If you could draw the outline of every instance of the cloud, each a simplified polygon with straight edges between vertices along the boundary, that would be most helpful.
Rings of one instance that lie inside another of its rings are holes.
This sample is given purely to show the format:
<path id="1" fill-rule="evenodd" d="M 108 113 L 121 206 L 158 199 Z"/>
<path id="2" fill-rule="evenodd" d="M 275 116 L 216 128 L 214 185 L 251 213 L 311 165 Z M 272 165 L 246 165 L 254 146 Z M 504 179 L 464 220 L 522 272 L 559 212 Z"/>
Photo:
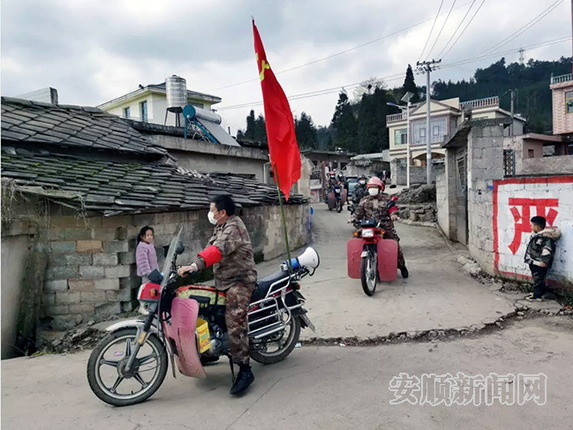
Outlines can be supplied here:
<path id="1" fill-rule="evenodd" d="M 262 100 L 255 62 L 250 19 L 254 16 L 272 67 L 278 72 L 331 56 L 328 60 L 276 75 L 286 93 L 292 95 L 330 88 L 336 89 L 329 94 L 292 101 L 291 105 L 297 116 L 304 110 L 319 125 L 329 124 L 341 87 L 372 77 L 395 77 L 387 82 L 390 87 L 401 85 L 407 64 L 414 66 L 420 56 L 439 6 L 439 1 L 414 0 L 398 3 L 364 0 L 350 2 L 319 0 L 244 0 L 240 1 L 138 0 L 3 0 L 2 8 L 2 95 L 16 95 L 49 86 L 59 89 L 61 103 L 97 105 L 135 89 L 138 84 L 159 83 L 173 73 L 187 78 L 188 88 L 222 97 L 220 108 Z M 487 1 L 463 35 L 443 60 L 444 64 L 472 58 L 505 38 L 542 12 L 551 3 L 535 0 L 508 0 L 501 2 Z M 504 51 L 570 35 L 570 6 L 564 2 L 546 17 L 514 40 L 495 51 Z M 431 55 L 436 57 L 462 20 L 471 3 L 458 0 Z M 484 67 L 500 58 L 494 56 L 484 60 L 436 71 L 431 79 L 454 80 L 471 76 L 476 67 Z M 571 55 L 570 41 L 525 52 L 526 58 L 553 59 Z M 220 111 L 226 124 L 235 129 L 245 126 L 245 119 L 251 108 L 260 114 L 262 106 Z M 426 51 L 432 46 L 453 0 L 445 1 Z M 505 55 L 508 62 L 517 61 L 519 54 Z M 424 83 L 424 76 L 415 76 L 419 85 Z M 253 79 L 250 83 L 221 88 Z"/>

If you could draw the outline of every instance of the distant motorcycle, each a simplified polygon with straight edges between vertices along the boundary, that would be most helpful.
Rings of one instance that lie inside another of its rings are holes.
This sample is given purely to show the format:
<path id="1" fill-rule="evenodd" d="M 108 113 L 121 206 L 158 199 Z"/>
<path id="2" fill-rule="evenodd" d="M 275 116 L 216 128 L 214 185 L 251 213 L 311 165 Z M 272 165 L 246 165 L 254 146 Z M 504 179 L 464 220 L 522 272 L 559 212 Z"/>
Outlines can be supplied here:
<path id="1" fill-rule="evenodd" d="M 106 329 L 110 332 L 93 350 L 88 361 L 87 375 L 90 388 L 99 399 L 114 406 L 132 405 L 145 401 L 161 387 L 167 372 L 169 358 L 175 378 L 175 362 L 180 373 L 188 377 L 206 378 L 206 373 L 202 364 L 216 361 L 220 356 L 227 355 L 231 363 L 228 334 L 225 322 L 225 294 L 211 287 L 194 285 L 179 288 L 175 286 L 177 275 L 176 258 L 185 250 L 179 239 L 181 230 L 171 243 L 164 267 L 164 279 L 157 271 L 149 277 L 157 281 L 144 284 L 139 289 L 138 298 L 147 316 L 142 319 L 129 320 L 117 323 Z M 301 328 L 310 327 L 314 332 L 314 327 L 306 315 L 307 311 L 303 308 L 305 300 L 301 293 L 299 280 L 307 275 L 312 275 L 319 264 L 318 254 L 310 247 L 300 257 L 291 259 L 290 268 L 284 261 L 279 271 L 259 279 L 248 309 L 248 335 L 250 342 L 250 355 L 255 361 L 265 364 L 272 364 L 284 360 L 293 350 L 299 338 Z"/>
<path id="2" fill-rule="evenodd" d="M 332 190 L 328 195 L 328 206 L 329 210 L 335 209 L 339 214 L 342 210 L 343 206 L 346 199 L 346 195 L 345 191 L 340 183 L 333 185 Z"/>

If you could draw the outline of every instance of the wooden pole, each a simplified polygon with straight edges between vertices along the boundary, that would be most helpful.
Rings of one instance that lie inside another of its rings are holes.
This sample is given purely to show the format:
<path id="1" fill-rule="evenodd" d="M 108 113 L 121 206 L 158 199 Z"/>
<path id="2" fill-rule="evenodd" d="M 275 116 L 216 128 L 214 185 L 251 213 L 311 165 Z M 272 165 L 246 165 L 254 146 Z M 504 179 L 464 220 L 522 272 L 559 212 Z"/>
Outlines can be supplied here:
<path id="1" fill-rule="evenodd" d="M 288 262 L 289 273 L 292 273 L 291 262 L 291 257 L 289 244 L 286 223 L 286 219 L 283 206 L 279 180 L 278 173 L 276 168 L 276 164 L 273 166 L 274 170 L 275 181 L 277 186 L 277 190 L 282 219 L 284 235 L 287 250 Z"/>

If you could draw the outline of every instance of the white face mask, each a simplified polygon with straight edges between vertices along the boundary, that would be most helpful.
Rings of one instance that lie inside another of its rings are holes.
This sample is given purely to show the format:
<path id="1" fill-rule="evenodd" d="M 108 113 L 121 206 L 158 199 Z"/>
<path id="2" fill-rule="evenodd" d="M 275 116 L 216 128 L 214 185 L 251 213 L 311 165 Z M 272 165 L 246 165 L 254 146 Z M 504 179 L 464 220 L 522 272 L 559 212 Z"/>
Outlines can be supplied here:
<path id="1" fill-rule="evenodd" d="M 378 195 L 379 193 L 379 192 L 378 188 L 369 188 L 368 191 L 369 195 L 374 196 Z"/>
<path id="2" fill-rule="evenodd" d="M 215 225 L 217 224 L 217 220 L 215 219 L 214 212 L 209 211 L 208 214 L 208 219 L 211 224 Z"/>
<path id="3" fill-rule="evenodd" d="M 367 182 L 360 180 L 362 181 L 359 181 L 360 184 L 363 185 Z"/>

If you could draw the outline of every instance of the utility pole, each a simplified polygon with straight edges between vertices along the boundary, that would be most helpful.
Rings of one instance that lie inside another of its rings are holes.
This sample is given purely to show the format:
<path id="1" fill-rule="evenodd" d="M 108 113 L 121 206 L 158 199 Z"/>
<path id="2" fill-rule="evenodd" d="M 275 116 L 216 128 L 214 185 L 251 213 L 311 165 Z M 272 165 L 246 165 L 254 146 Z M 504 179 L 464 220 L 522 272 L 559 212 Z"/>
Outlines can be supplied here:
<path id="1" fill-rule="evenodd" d="M 431 177 L 432 164 L 431 135 L 430 123 L 431 113 L 430 84 L 430 74 L 432 70 L 435 70 L 434 65 L 440 63 L 442 60 L 432 61 L 417 62 L 418 69 L 418 73 L 427 73 L 426 100 L 426 106 L 427 110 L 426 121 L 426 136 L 427 152 L 426 156 L 427 176 L 427 184 L 431 185 L 432 182 Z"/>
<path id="2" fill-rule="evenodd" d="M 511 106 L 510 110 L 512 123 L 511 122 L 510 131 L 510 136 L 513 136 L 514 134 L 514 124 L 515 100 L 515 92 L 517 91 L 516 89 L 512 89 L 511 92 Z"/>

